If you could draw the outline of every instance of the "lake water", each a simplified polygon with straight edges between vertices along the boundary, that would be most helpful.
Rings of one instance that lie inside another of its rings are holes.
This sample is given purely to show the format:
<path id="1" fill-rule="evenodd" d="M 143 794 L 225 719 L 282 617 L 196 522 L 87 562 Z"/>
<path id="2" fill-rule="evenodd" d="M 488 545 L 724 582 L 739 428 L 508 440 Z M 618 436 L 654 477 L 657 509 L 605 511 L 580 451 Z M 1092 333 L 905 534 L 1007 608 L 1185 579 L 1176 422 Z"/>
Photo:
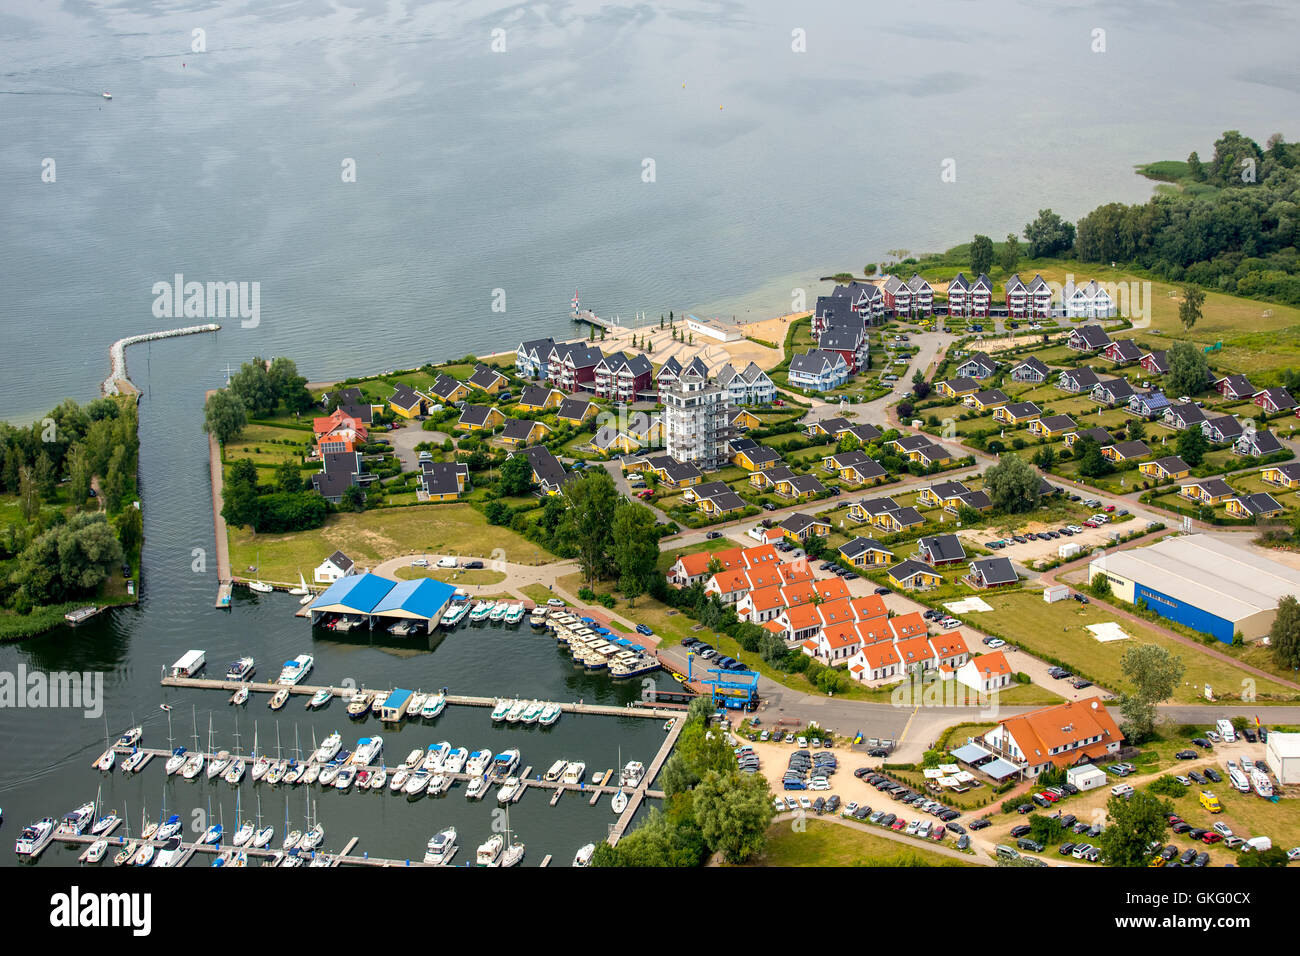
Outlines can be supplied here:
<path id="1" fill-rule="evenodd" d="M 789 311 L 792 288 L 818 295 L 816 276 L 883 258 L 887 249 L 936 250 L 984 232 L 999 239 L 1048 206 L 1073 219 L 1106 200 L 1140 201 L 1152 191 L 1132 165 L 1202 151 L 1227 127 L 1263 139 L 1295 118 L 1294 7 L 1244 7 L 1225 34 L 1218 5 L 934 3 L 907 23 L 886 22 L 870 6 L 670 3 L 621 9 L 588 1 L 526 8 L 492 3 L 331 5 L 317 1 L 184 12 L 165 4 L 130 1 L 0 10 L 0 321 L 8 362 L 0 383 L 0 418 L 28 422 L 68 396 L 89 401 L 107 373 L 107 345 L 118 337 L 196 322 L 153 317 L 154 284 L 173 280 L 259 282 L 262 308 L 256 329 L 226 319 L 222 332 L 131 349 L 128 366 L 140 388 L 146 546 L 142 605 L 79 629 L 0 649 L 0 669 L 105 670 L 112 732 L 147 717 L 149 743 L 166 734 L 160 701 L 172 701 L 179 738 L 213 712 L 223 746 L 233 744 L 233 714 L 218 694 L 162 692 L 158 669 L 189 647 L 204 647 L 214 668 L 247 651 L 266 669 L 304 649 L 317 654 L 317 677 L 587 700 L 618 697 L 608 679 L 577 676 L 546 640 L 524 632 L 498 638 L 460 630 L 429 653 L 311 639 L 287 597 L 239 598 L 229 615 L 212 610 L 216 572 L 193 573 L 192 548 L 212 548 L 201 393 L 250 356 L 290 355 L 313 381 L 514 347 L 522 337 L 569 334 L 568 303 L 575 289 L 600 314 L 683 311 L 759 316 Z M 88 764 L 102 748 L 103 723 L 71 714 L 16 710 L 0 719 L 0 795 L 9 829 L 92 798 L 99 781 Z M 395 734 L 390 754 L 441 739 L 500 750 L 516 741 L 535 767 L 572 752 L 593 767 L 652 756 L 662 732 L 657 723 L 564 717 L 551 733 L 495 731 L 482 712 L 450 710 L 434 727 Z M 324 795 L 319 813 L 332 835 L 358 835 L 372 853 L 414 854 L 447 816 L 471 847 L 487 833 L 489 805 L 473 808 L 454 794 L 408 807 L 386 795 Z M 535 863 L 547 851 L 565 863 L 579 844 L 601 837 L 613 814 L 566 798 L 553 810 L 533 794 L 512 815 Z M 152 765 L 140 779 L 105 782 L 107 800 L 157 814 L 163 799 L 162 769 Z M 168 810 L 222 805 L 229 826 L 235 809 L 229 787 L 167 783 Z M 281 738 L 325 732 L 348 723 L 337 704 L 331 713 L 280 717 Z M 283 823 L 284 796 L 263 797 L 263 815 Z M 253 703 L 263 744 L 275 733 L 269 712 Z M 289 790 L 291 816 L 303 817 L 302 793 Z M 940 180 L 945 160 L 955 163 L 956 182 Z M 792 51 L 794 30 L 806 36 L 806 53 Z M 1105 52 L 1093 52 L 1095 29 L 1105 30 Z"/>

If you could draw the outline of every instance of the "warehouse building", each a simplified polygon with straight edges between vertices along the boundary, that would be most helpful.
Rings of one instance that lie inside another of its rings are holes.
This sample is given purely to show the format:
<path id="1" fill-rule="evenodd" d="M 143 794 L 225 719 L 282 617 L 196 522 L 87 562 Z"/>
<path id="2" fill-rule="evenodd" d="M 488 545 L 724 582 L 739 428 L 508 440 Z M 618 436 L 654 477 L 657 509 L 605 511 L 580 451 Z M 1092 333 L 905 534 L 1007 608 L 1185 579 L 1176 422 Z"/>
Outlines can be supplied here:
<path id="1" fill-rule="evenodd" d="M 1230 643 L 1239 631 L 1247 641 L 1266 636 L 1273 622 L 1279 601 L 1286 595 L 1300 595 L 1300 572 L 1249 550 L 1203 534 L 1169 537 L 1151 546 L 1104 554 L 1091 562 L 1089 580 L 1105 575 L 1116 598 L 1126 602 L 1142 605 L 1168 619 Z"/>
<path id="2" fill-rule="evenodd" d="M 1266 747 L 1269 764 L 1280 782 L 1284 785 L 1300 784 L 1300 734 L 1292 733 L 1269 732 Z"/>

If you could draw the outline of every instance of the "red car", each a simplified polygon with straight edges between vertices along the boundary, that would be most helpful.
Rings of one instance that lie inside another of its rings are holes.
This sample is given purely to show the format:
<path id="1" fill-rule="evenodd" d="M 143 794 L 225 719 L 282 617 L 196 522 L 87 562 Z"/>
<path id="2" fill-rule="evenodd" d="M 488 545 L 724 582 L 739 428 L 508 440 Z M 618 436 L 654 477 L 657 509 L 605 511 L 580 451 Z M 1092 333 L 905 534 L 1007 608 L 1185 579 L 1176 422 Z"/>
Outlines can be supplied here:
<path id="1" fill-rule="evenodd" d="M 1202 843 L 1210 845 L 1220 842 L 1223 838 L 1221 834 L 1213 831 L 1208 831 L 1200 837 Z"/>
<path id="2" fill-rule="evenodd" d="M 1054 803 L 1061 799 L 1056 794 L 1046 791 L 1042 791 L 1039 795 L 1050 802 Z"/>
<path id="3" fill-rule="evenodd" d="M 639 493 L 637 497 L 647 500 L 653 497 L 653 492 L 649 490 L 646 490 Z"/>
<path id="4" fill-rule="evenodd" d="M 1116 509 L 1116 505 L 1108 505 L 1104 510 L 1108 513 L 1113 513 Z"/>

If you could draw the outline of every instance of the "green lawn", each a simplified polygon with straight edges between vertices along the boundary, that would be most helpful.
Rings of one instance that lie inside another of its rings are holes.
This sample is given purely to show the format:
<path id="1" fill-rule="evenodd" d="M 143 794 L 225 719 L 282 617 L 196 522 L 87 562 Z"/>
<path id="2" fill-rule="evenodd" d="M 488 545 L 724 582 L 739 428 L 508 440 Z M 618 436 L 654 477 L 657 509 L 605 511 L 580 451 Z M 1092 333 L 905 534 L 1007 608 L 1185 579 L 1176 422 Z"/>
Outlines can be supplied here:
<path id="1" fill-rule="evenodd" d="M 946 867 L 974 866 L 931 851 L 918 839 L 913 846 L 847 826 L 813 819 L 807 820 L 803 832 L 796 831 L 789 822 L 775 822 L 768 830 L 766 851 L 752 865 L 775 867 L 808 866 L 915 867 L 941 866 Z"/>
<path id="2" fill-rule="evenodd" d="M 1189 703 L 1203 700 L 1203 685 L 1209 682 L 1217 699 L 1234 700 L 1247 680 L 1253 682 L 1262 703 L 1268 699 L 1293 700 L 1299 695 L 1288 688 L 1202 654 L 1198 647 L 1189 647 L 1146 626 L 1118 618 L 1110 609 L 1096 603 L 1085 605 L 1072 601 L 1045 604 L 1040 592 L 1015 592 L 983 595 L 994 611 L 969 616 L 972 626 L 983 627 L 1019 645 L 1030 652 L 1062 662 L 1115 692 L 1133 689 L 1122 674 L 1119 661 L 1125 650 L 1134 641 L 1159 644 L 1182 658 L 1186 671 L 1182 682 L 1173 695 L 1174 702 Z M 1099 643 L 1085 625 L 1115 620 L 1133 640 Z"/>
<path id="3" fill-rule="evenodd" d="M 507 528 L 489 525 L 483 515 L 466 504 L 424 504 L 408 508 L 385 508 L 362 513 L 340 513 L 329 516 L 321 529 L 287 534 L 257 534 L 246 528 L 231 528 L 228 534 L 233 574 L 241 575 L 260 558 L 260 577 L 267 581 L 296 581 L 300 572 L 307 576 L 333 549 L 341 550 L 361 566 L 374 565 L 387 559 L 414 552 L 449 553 L 488 558 L 499 548 L 505 561 L 523 564 L 542 564 L 555 559 L 548 552 Z"/>
<path id="4" fill-rule="evenodd" d="M 506 580 L 507 575 L 502 572 L 488 569 L 473 570 L 403 567 L 395 570 L 395 576 L 400 579 L 430 578 L 458 586 L 496 585 Z"/>

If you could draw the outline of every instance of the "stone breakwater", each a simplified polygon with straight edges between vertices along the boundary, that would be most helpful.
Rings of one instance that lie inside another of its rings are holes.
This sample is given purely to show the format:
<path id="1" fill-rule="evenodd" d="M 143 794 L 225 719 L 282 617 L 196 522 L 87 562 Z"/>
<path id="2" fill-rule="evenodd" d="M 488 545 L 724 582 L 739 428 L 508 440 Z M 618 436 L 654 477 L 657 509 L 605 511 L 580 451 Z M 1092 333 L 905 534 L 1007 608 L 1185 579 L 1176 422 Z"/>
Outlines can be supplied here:
<path id="1" fill-rule="evenodd" d="M 208 324 L 155 332 L 126 337 L 118 340 L 111 345 L 109 350 L 111 369 L 110 375 L 102 385 L 102 390 L 105 395 L 115 395 L 121 392 L 121 383 L 125 383 L 130 391 L 135 389 L 127 374 L 125 353 L 128 346 L 160 339 L 200 333 L 217 331 L 222 327 L 214 322 Z"/>

